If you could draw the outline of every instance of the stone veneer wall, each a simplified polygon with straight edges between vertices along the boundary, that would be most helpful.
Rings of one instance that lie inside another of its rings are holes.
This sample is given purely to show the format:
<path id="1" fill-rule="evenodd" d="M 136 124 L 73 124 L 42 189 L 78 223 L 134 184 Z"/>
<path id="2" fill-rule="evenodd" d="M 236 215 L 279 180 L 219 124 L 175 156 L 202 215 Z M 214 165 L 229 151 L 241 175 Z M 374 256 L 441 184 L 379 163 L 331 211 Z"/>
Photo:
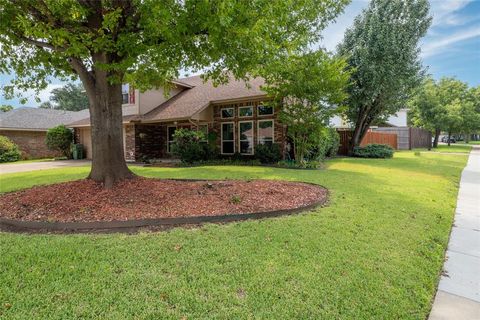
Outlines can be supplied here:
<path id="1" fill-rule="evenodd" d="M 258 105 L 262 104 L 262 101 L 248 101 L 244 102 L 216 105 L 214 106 L 214 121 L 212 127 L 208 127 L 217 133 L 217 144 L 221 149 L 221 122 L 234 122 L 235 134 L 235 150 L 237 153 L 240 149 L 238 135 L 239 126 L 238 121 L 253 121 L 254 133 L 254 146 L 258 144 L 257 137 L 257 132 L 258 128 L 257 123 L 258 120 L 274 120 L 274 143 L 280 143 L 281 149 L 285 151 L 286 145 L 286 126 L 281 123 L 278 118 L 279 112 L 278 107 L 274 107 L 274 114 L 266 116 L 258 116 L 257 109 Z M 238 108 L 244 106 L 253 106 L 253 117 L 238 117 Z M 221 109 L 231 107 L 235 108 L 235 117 L 228 119 L 221 119 Z"/>
<path id="2" fill-rule="evenodd" d="M 45 143 L 46 133 L 45 131 L 27 131 L 5 130 L 1 130 L 0 135 L 5 136 L 12 140 L 16 144 L 17 144 L 22 153 L 22 158 L 25 159 L 46 158 L 50 158 L 54 157 L 61 156 L 60 152 L 49 150 Z"/>

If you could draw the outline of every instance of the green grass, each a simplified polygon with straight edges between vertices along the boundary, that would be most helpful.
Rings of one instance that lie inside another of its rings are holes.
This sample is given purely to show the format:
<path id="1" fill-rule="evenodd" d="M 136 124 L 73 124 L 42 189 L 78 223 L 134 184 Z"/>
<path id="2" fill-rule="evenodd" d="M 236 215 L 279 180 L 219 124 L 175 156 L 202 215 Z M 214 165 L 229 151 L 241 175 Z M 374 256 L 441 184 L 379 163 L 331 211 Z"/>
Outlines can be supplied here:
<path id="1" fill-rule="evenodd" d="M 168 232 L 130 235 L 28 235 L 0 233 L 0 318 L 7 319 L 190 319 L 425 319 L 430 310 L 452 222 L 460 173 L 466 162 L 467 156 L 424 153 L 416 157 L 413 152 L 400 152 L 391 160 L 341 158 L 329 161 L 326 170 L 311 171 L 258 167 L 132 168 L 136 173 L 150 177 L 167 178 L 249 179 L 256 178 L 294 180 L 313 182 L 327 187 L 331 193 L 330 206 L 310 212 L 286 217 L 188 229 L 178 228 Z M 87 174 L 87 167 L 47 170 L 31 173 L 0 175 L 0 190 L 5 192 L 41 183 L 49 183 L 81 178 Z"/>
<path id="2" fill-rule="evenodd" d="M 453 153 L 468 153 L 471 151 L 472 147 L 473 146 L 465 145 L 452 144 L 449 146 L 445 144 L 446 145 L 440 145 L 439 144 L 437 148 L 432 148 L 429 152 Z M 414 149 L 414 151 L 418 151 L 427 152 L 428 150 L 424 148 L 420 148 L 418 149 Z"/>

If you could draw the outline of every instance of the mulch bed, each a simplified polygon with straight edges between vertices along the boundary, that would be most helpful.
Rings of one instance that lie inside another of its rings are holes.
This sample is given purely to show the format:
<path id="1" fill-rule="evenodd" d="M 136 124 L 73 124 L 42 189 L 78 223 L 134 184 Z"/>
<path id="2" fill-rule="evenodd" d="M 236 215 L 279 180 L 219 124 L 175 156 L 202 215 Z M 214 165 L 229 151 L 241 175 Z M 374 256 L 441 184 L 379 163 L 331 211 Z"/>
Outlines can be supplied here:
<path id="1" fill-rule="evenodd" d="M 83 180 L 35 187 L 28 189 L 0 195 L 0 218 L 25 221 L 71 222 L 122 221 L 142 219 L 172 218 L 194 216 L 215 216 L 266 212 L 293 209 L 323 202 L 327 196 L 327 190 L 319 186 L 304 183 L 280 181 L 261 180 L 243 181 L 236 180 L 216 181 L 191 181 L 139 178 L 119 182 L 113 189 L 103 189 L 101 185 L 90 180 Z"/>

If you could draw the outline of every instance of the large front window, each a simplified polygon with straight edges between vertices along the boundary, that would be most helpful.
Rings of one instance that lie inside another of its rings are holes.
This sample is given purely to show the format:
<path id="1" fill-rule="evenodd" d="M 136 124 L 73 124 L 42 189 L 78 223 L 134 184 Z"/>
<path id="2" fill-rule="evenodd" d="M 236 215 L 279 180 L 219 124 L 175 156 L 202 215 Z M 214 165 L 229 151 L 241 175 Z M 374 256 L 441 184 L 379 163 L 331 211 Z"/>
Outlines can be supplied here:
<path id="1" fill-rule="evenodd" d="M 257 132 L 258 140 L 258 144 L 273 144 L 274 138 L 274 125 L 273 120 L 262 120 L 258 121 L 258 134 Z"/>
<path id="2" fill-rule="evenodd" d="M 224 154 L 232 154 L 235 152 L 234 139 L 234 123 L 232 122 L 230 123 L 222 123 L 221 132 L 221 153 Z"/>
<path id="3" fill-rule="evenodd" d="M 249 154 L 249 155 L 253 154 L 253 144 L 254 132 L 253 121 L 245 121 L 243 122 L 239 122 L 239 135 L 240 153 L 243 154 Z"/>

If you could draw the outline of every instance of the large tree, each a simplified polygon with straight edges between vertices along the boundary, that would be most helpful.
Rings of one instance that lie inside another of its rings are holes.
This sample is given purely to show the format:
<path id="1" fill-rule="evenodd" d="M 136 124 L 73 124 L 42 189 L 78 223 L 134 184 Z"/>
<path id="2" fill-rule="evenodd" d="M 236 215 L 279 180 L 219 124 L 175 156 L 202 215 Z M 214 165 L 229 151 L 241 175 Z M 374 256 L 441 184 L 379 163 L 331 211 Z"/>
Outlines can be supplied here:
<path id="1" fill-rule="evenodd" d="M 349 80 L 349 74 L 346 70 L 346 63 L 344 59 L 335 57 L 320 50 L 292 56 L 287 59 L 270 63 L 265 78 L 266 84 L 263 89 L 267 91 L 274 99 L 274 104 L 283 105 L 280 114 L 281 121 L 288 126 L 287 135 L 293 140 L 295 159 L 302 164 L 310 149 L 317 147 L 326 125 L 331 117 L 338 113 L 346 96 L 345 89 Z"/>
<path id="2" fill-rule="evenodd" d="M 342 11 L 348 0 L 252 0 L 248 1 L 232 0 L 47 0 L 0 0 L 0 40 L 2 47 L 0 54 L 0 72 L 14 71 L 17 76 L 11 86 L 4 87 L 7 96 L 13 95 L 13 89 L 46 88 L 48 77 L 54 76 L 63 79 L 79 77 L 88 95 L 92 129 L 92 167 L 89 177 L 110 187 L 116 181 L 133 175 L 124 162 L 122 135 L 121 84 L 127 82 L 141 90 L 157 86 L 170 86 L 170 80 L 178 76 L 179 70 L 209 68 L 208 75 L 218 82 L 226 79 L 226 69 L 237 78 L 246 78 L 248 73 L 255 74 L 266 61 L 301 49 L 318 40 L 320 31 Z"/>
<path id="3" fill-rule="evenodd" d="M 85 90 L 82 84 L 69 83 L 62 87 L 53 89 L 49 98 L 50 101 L 42 103 L 39 108 L 55 109 L 58 110 L 74 111 L 78 111 L 83 110 L 88 108 L 88 98 L 86 94 Z"/>
<path id="4" fill-rule="evenodd" d="M 354 130 L 350 144 L 350 151 L 361 142 L 372 122 L 376 121 L 397 112 L 400 108 L 404 107 L 411 90 L 421 83 L 423 74 L 418 45 L 419 41 L 426 33 L 431 22 L 428 0 L 372 0 L 367 8 L 359 16 L 355 18 L 353 26 L 346 31 L 343 42 L 338 45 L 338 54 L 348 57 L 349 69 L 353 71 L 350 85 L 348 89 L 349 96 L 346 102 L 348 108 L 346 114 L 349 120 L 354 126 Z"/>

